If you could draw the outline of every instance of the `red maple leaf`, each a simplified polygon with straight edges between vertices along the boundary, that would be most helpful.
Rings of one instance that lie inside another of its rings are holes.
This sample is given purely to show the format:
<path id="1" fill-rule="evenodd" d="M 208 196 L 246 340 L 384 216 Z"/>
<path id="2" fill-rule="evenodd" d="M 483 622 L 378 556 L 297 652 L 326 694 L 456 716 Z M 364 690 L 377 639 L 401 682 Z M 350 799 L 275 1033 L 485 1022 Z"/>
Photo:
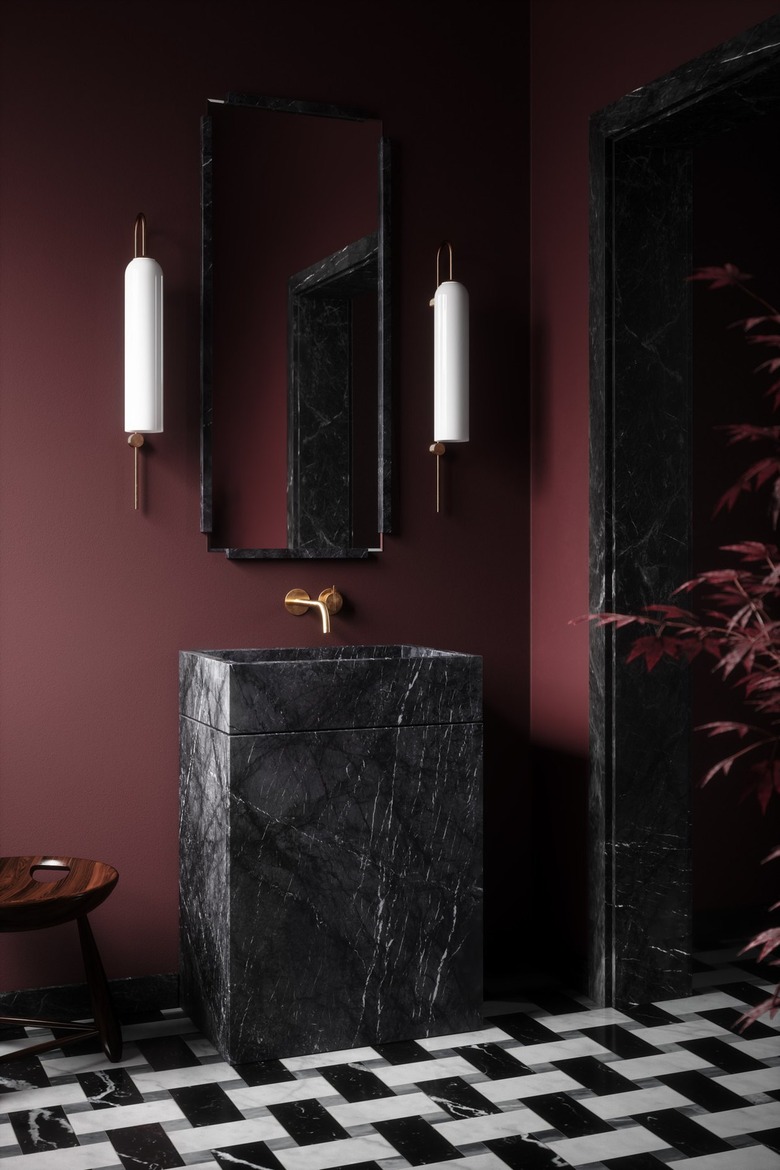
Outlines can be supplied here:
<path id="1" fill-rule="evenodd" d="M 708 281 L 711 289 L 734 285 L 752 279 L 751 275 L 743 273 L 734 265 L 728 262 L 722 266 L 699 267 L 692 275 L 686 278 L 690 281 Z"/>

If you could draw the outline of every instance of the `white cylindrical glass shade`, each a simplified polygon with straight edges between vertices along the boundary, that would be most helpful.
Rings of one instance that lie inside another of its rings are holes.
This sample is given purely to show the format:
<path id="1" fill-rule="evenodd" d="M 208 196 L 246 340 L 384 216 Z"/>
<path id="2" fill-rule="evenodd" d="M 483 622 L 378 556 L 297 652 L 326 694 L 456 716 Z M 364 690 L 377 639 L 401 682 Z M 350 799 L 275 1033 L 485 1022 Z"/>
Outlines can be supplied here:
<path id="1" fill-rule="evenodd" d="M 153 258 L 135 257 L 128 265 L 125 274 L 125 431 L 153 433 L 163 431 L 163 275 L 160 266 Z"/>
<path id="2" fill-rule="evenodd" d="M 469 438 L 469 298 L 466 288 L 457 281 L 444 281 L 437 287 L 434 299 L 434 440 L 438 442 L 467 442 Z"/>

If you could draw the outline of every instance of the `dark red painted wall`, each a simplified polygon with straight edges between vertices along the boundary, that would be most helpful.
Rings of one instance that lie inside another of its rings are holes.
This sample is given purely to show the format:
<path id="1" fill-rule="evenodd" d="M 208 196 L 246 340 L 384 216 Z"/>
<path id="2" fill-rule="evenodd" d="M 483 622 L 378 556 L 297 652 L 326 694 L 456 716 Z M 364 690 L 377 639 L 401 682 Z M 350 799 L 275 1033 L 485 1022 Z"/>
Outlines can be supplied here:
<path id="1" fill-rule="evenodd" d="M 322 636 L 315 615 L 293 619 L 282 606 L 288 588 L 338 586 L 349 603 L 335 621 L 334 642 L 409 642 L 484 654 L 486 719 L 487 921 L 494 964 L 516 939 L 532 884 L 527 817 L 527 575 L 527 27 L 525 5 L 490 3 L 461 12 L 444 3 L 387 6 L 379 19 L 362 3 L 165 0 L 5 0 L 0 7 L 0 296 L 0 850 L 4 853 L 50 851 L 105 858 L 121 871 L 118 889 L 94 917 L 109 974 L 116 977 L 175 970 L 177 963 L 177 657 L 181 648 L 318 644 Z M 397 147 L 394 287 L 396 296 L 397 531 L 371 563 L 232 563 L 207 551 L 199 527 L 199 122 L 206 101 L 231 89 L 336 103 L 377 113 Z M 149 250 L 164 268 L 166 287 L 166 430 L 148 442 L 146 511 L 132 512 L 132 461 L 123 430 L 122 282 L 138 210 L 149 218 Z M 472 315 L 472 442 L 447 460 L 449 507 L 436 517 L 432 456 L 432 297 L 437 246 L 444 237 L 455 244 L 456 275 L 470 290 Z M 0 960 L 0 989 L 36 986 L 80 977 L 74 948 L 64 927 L 57 948 L 42 934 L 7 937 Z"/>

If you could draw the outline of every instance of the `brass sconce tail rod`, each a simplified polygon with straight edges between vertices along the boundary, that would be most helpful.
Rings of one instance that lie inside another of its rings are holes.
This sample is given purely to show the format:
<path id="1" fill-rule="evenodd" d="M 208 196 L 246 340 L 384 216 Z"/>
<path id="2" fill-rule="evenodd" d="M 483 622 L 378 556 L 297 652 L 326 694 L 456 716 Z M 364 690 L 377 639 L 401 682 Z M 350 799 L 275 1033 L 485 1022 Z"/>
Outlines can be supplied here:
<path id="1" fill-rule="evenodd" d="M 440 512 L 441 502 L 440 458 L 446 453 L 446 443 L 460 443 L 469 441 L 469 341 L 468 324 L 469 302 L 468 293 L 463 285 L 453 280 L 453 249 L 450 241 L 442 241 L 436 253 L 436 291 L 429 303 L 434 308 L 434 441 L 428 449 L 436 458 L 436 512 Z M 442 282 L 440 273 L 441 255 L 446 247 L 449 254 L 449 279 Z"/>

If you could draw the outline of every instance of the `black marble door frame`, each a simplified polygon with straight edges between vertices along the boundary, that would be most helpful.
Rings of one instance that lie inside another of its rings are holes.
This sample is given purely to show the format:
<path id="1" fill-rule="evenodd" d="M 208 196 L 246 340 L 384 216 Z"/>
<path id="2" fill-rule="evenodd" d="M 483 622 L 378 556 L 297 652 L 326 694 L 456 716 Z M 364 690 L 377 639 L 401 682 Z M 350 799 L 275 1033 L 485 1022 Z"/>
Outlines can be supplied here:
<path id="1" fill-rule="evenodd" d="M 591 611 L 635 612 L 647 604 L 664 601 L 689 575 L 691 532 L 691 371 L 690 288 L 685 279 L 691 270 L 692 152 L 697 143 L 780 108 L 780 15 L 773 18 L 591 116 L 591 373 L 590 437 Z M 688 679 L 683 668 L 661 663 L 650 675 L 624 661 L 633 632 L 593 629 L 591 637 L 591 782 L 589 808 L 591 912 L 590 993 L 598 1003 L 624 1005 L 683 995 L 689 991 L 692 938 Z"/>

